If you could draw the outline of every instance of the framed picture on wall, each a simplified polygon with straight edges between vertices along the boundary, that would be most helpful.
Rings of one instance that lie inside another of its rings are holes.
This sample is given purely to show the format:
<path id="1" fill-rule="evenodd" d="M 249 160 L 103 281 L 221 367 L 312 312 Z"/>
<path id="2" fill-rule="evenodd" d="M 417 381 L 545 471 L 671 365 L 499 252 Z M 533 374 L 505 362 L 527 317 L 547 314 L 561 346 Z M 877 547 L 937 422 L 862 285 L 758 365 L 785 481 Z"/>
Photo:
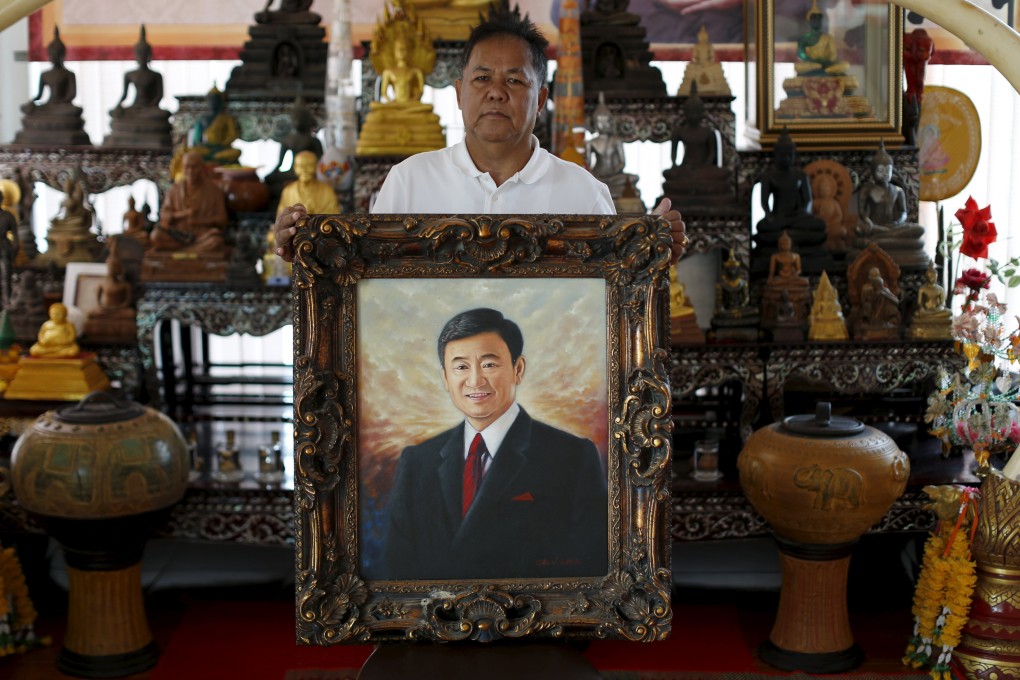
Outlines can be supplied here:
<path id="1" fill-rule="evenodd" d="M 298 512 L 297 620 L 299 641 L 310 644 L 406 639 L 451 641 L 596 635 L 636 640 L 663 639 L 670 629 L 669 519 L 670 401 L 665 363 L 670 234 L 666 223 L 654 217 L 518 216 L 436 218 L 356 215 L 309 217 L 295 238 L 295 489 Z"/>

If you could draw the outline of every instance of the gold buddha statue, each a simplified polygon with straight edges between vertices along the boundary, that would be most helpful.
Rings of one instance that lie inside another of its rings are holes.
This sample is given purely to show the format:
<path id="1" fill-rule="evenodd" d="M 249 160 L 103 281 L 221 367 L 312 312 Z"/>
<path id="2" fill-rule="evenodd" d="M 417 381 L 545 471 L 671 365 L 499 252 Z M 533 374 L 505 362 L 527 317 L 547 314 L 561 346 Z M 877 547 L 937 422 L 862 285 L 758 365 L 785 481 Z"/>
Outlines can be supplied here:
<path id="1" fill-rule="evenodd" d="M 849 63 L 839 59 L 838 49 L 835 38 L 829 33 L 822 31 L 824 16 L 819 7 L 817 0 L 814 0 L 811 7 L 806 16 L 809 26 L 808 30 L 798 39 L 797 52 L 799 60 L 795 65 L 795 70 L 798 75 L 846 75 L 849 70 Z"/>
<path id="2" fill-rule="evenodd" d="M 207 108 L 196 120 L 189 134 L 187 147 L 182 146 L 177 149 L 171 161 L 171 175 L 175 182 L 183 178 L 183 157 L 185 153 L 193 151 L 199 153 L 204 161 L 211 166 L 236 166 L 242 152 L 231 144 L 240 137 L 240 130 L 238 121 L 226 106 L 226 96 L 214 85 L 206 95 Z"/>
<path id="3" fill-rule="evenodd" d="M 73 324 L 67 319 L 68 311 L 66 306 L 61 303 L 55 303 L 49 307 L 49 319 L 43 323 L 38 333 L 37 342 L 30 347 L 29 353 L 32 357 L 57 358 L 75 357 L 80 354 L 80 348 L 76 342 L 77 330 Z"/>
<path id="4" fill-rule="evenodd" d="M 340 212 L 336 194 L 331 185 L 321 181 L 316 178 L 317 157 L 312 151 L 301 151 L 294 157 L 293 170 L 298 179 L 284 187 L 277 210 L 277 216 L 288 206 L 300 203 L 305 206 L 308 214 L 336 214 Z"/>
<path id="5" fill-rule="evenodd" d="M 823 271 L 819 284 L 814 293 L 814 298 L 809 317 L 809 329 L 808 338 L 812 341 L 830 341 L 847 340 L 849 336 L 846 324 L 836 291 L 828 278 L 827 273 Z"/>
<path id="6" fill-rule="evenodd" d="M 702 343 L 706 340 L 704 334 L 698 326 L 694 309 L 686 295 L 685 285 L 678 280 L 677 268 L 674 264 L 670 269 L 670 320 L 671 338 L 674 343 Z"/>
<path id="7" fill-rule="evenodd" d="M 426 76 L 435 67 L 436 55 L 430 34 L 424 23 L 415 13 L 414 6 L 406 0 L 396 0 L 396 11 L 391 15 L 389 6 L 385 6 L 383 19 L 377 25 L 372 45 L 371 59 L 373 67 L 381 76 L 380 101 L 371 103 L 358 140 L 356 154 L 366 156 L 408 156 L 420 152 L 444 148 L 447 142 L 438 118 L 431 105 L 420 102 Z"/>
<path id="8" fill-rule="evenodd" d="M 917 308 L 909 330 L 909 337 L 913 339 L 952 339 L 952 311 L 945 307 L 946 297 L 945 289 L 937 283 L 937 274 L 933 265 L 926 270 L 925 280 L 918 290 Z"/>
<path id="9" fill-rule="evenodd" d="M 731 96 L 731 91 L 725 77 L 721 63 L 715 58 L 713 45 L 709 41 L 709 36 L 706 28 L 703 23 L 698 33 L 697 42 L 692 49 L 692 58 L 685 69 L 682 82 L 677 92 L 677 96 L 687 96 L 691 94 L 692 85 L 696 84 L 697 92 L 702 96 Z"/>

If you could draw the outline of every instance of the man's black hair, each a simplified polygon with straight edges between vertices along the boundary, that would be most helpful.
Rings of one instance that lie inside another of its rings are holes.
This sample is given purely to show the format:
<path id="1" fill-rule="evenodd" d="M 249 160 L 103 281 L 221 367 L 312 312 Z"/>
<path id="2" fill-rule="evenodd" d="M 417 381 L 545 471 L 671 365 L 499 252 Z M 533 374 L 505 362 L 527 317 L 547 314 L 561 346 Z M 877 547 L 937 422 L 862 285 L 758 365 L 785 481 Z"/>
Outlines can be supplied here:
<path id="1" fill-rule="evenodd" d="M 510 36 L 523 40 L 527 45 L 535 75 L 540 86 L 545 83 L 547 76 L 547 62 L 546 50 L 550 44 L 526 14 L 522 16 L 518 5 L 511 9 L 507 0 L 503 1 L 492 7 L 488 16 L 472 30 L 461 54 L 460 71 L 463 76 L 473 50 L 478 43 L 493 37 Z"/>
<path id="2" fill-rule="evenodd" d="M 503 339 L 509 350 L 513 363 L 522 355 L 524 342 L 523 336 L 518 325 L 498 311 L 490 308 L 478 308 L 460 313 L 450 319 L 444 326 L 438 338 L 438 354 L 441 367 L 445 365 L 445 349 L 448 343 L 488 332 L 495 332 Z"/>

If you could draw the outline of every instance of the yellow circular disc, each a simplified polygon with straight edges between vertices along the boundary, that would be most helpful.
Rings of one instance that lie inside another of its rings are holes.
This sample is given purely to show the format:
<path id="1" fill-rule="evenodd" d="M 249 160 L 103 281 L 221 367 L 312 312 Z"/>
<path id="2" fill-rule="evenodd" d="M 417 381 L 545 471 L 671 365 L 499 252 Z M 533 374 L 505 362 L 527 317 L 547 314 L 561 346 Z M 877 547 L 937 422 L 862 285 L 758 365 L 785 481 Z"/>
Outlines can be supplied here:
<path id="1" fill-rule="evenodd" d="M 979 115 L 972 101 L 960 91 L 942 86 L 925 86 L 921 115 L 918 130 L 920 189 L 920 200 L 939 201 L 958 195 L 970 181 L 976 169 L 981 149 L 981 135 Z"/>

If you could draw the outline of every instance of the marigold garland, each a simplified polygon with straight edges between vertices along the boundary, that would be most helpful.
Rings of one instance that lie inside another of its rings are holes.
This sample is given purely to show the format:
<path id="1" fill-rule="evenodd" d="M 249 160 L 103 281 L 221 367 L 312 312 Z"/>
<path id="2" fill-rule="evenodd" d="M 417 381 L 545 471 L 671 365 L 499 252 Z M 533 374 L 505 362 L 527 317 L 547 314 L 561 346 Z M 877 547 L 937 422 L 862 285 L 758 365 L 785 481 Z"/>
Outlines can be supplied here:
<path id="1" fill-rule="evenodd" d="M 39 638 L 34 631 L 34 623 L 37 613 L 29 596 L 23 570 L 14 549 L 0 547 L 0 657 L 15 653 L 22 653 L 35 646 L 51 644 L 51 639 L 47 637 Z"/>
<path id="2" fill-rule="evenodd" d="M 933 680 L 953 680 L 950 665 L 953 650 L 960 642 L 963 628 L 967 621 L 973 592 L 977 580 L 975 563 L 970 552 L 970 540 L 976 527 L 975 492 L 969 488 L 961 492 L 958 516 L 955 523 L 941 519 L 925 545 L 921 571 L 913 598 L 914 629 L 903 660 L 903 664 L 916 668 L 927 667 Z M 972 522 L 969 530 L 960 530 L 969 514 Z"/>

